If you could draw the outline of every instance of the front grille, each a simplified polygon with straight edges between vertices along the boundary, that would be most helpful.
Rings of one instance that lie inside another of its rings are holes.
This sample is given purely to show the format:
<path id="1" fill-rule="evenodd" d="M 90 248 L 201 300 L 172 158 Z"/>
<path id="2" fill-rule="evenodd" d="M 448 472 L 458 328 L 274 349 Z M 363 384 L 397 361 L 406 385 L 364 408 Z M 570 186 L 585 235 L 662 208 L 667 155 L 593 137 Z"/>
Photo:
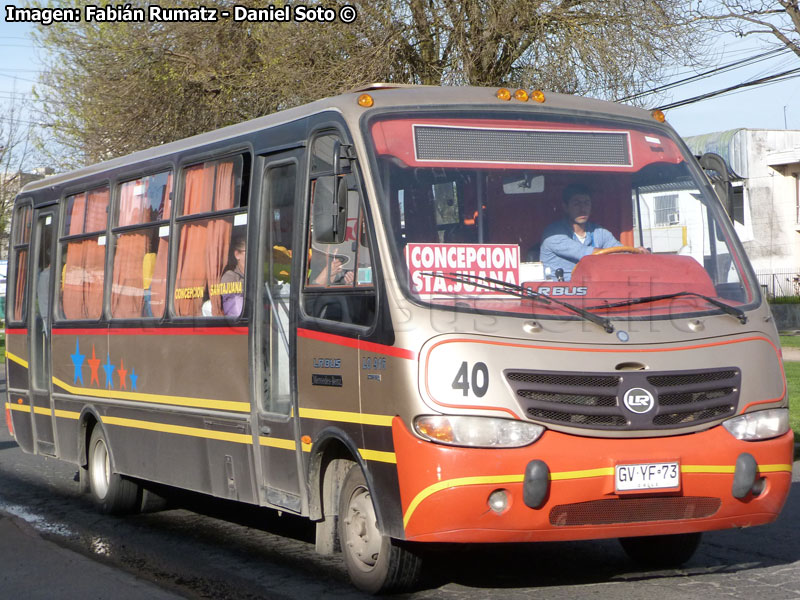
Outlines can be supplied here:
<path id="1" fill-rule="evenodd" d="M 605 525 L 644 522 L 695 519 L 710 517 L 718 511 L 721 505 L 721 499 L 712 497 L 639 497 L 606 499 L 577 503 L 558 505 L 552 508 L 549 514 L 550 524 L 556 527 L 563 527 L 587 525 Z"/>
<path id="2" fill-rule="evenodd" d="M 572 372 L 539 371 L 512 369 L 504 373 L 527 417 L 538 421 L 577 427 L 614 430 L 632 430 L 687 427 L 723 419 L 734 414 L 738 405 L 741 374 L 734 367 L 700 371 L 658 372 L 641 371 L 633 372 L 579 374 Z M 654 406 L 642 414 L 627 408 L 622 401 L 627 391 L 638 388 L 648 391 L 654 400 Z"/>

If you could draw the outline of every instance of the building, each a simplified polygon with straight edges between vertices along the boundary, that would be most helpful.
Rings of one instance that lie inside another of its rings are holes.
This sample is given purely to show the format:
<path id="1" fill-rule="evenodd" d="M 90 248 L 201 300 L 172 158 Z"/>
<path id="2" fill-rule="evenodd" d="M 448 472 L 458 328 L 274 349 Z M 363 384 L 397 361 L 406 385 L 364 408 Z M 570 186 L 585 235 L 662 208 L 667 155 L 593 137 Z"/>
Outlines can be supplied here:
<path id="1" fill-rule="evenodd" d="M 8 242 L 10 219 L 10 210 L 14 198 L 25 185 L 55 173 L 52 168 L 36 168 L 29 172 L 25 171 L 7 172 L 0 175 L 0 209 L 4 213 L 0 218 L 0 260 L 6 260 L 8 256 Z"/>
<path id="2" fill-rule="evenodd" d="M 737 129 L 728 131 L 689 137 L 684 140 L 696 155 L 712 152 L 721 155 L 742 180 L 734 183 L 733 219 L 736 230 L 759 277 L 761 284 L 773 295 L 800 295 L 800 130 L 770 130 Z"/>

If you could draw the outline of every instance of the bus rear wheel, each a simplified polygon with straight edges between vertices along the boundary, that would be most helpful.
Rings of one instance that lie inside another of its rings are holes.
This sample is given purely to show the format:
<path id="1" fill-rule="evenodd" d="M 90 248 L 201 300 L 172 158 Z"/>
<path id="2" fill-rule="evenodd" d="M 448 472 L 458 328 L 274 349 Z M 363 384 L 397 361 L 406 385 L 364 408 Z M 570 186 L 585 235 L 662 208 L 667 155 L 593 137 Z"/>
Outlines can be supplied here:
<path id="1" fill-rule="evenodd" d="M 100 427 L 95 427 L 91 435 L 88 453 L 88 468 L 89 490 L 93 500 L 100 511 L 105 514 L 125 514 L 137 511 L 141 503 L 141 487 L 131 480 L 120 475 L 114 471 L 107 441 Z"/>
<path id="2" fill-rule="evenodd" d="M 367 593 L 398 592 L 412 588 L 417 582 L 421 573 L 422 561 L 420 557 L 400 542 L 384 535 L 379 531 L 376 514 L 369 489 L 360 465 L 354 464 L 346 474 L 339 499 L 339 537 L 348 573 L 355 586 Z"/>
<path id="3" fill-rule="evenodd" d="M 702 537 L 702 532 L 691 533 L 623 538 L 619 539 L 621 546 L 629 557 L 638 564 L 645 567 L 658 568 L 673 568 L 681 566 L 693 556 L 699 545 Z"/>

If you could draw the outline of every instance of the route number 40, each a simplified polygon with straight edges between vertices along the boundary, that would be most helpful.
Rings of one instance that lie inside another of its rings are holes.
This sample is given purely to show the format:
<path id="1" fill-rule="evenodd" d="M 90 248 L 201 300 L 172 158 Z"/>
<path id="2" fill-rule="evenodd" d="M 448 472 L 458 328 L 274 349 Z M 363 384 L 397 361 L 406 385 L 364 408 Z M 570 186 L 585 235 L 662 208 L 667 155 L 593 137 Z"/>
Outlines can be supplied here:
<path id="1" fill-rule="evenodd" d="M 462 391 L 463 396 L 467 396 L 471 389 L 473 394 L 479 398 L 484 396 L 488 389 L 489 381 L 488 368 L 484 362 L 479 362 L 475 363 L 470 371 L 468 363 L 465 360 L 461 365 L 452 383 L 452 388 L 458 390 Z"/>

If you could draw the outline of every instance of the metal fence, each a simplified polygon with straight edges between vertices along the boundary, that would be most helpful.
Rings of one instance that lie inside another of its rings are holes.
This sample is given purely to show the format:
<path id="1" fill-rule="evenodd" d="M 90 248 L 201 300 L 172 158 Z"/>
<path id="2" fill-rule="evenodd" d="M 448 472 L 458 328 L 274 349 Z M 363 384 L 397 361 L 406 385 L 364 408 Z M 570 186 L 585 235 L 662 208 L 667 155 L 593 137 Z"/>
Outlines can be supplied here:
<path id="1" fill-rule="evenodd" d="M 796 271 L 787 270 L 785 271 L 755 271 L 763 293 L 769 297 L 778 298 L 776 297 L 800 296 L 800 272 Z"/>

